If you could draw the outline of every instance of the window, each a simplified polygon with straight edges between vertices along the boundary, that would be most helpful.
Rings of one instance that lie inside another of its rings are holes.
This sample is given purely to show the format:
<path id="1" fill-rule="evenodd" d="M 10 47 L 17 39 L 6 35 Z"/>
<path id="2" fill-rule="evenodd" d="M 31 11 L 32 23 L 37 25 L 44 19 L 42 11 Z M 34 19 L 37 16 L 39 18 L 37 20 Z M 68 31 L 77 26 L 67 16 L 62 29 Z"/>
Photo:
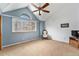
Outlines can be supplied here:
<path id="1" fill-rule="evenodd" d="M 36 23 L 38 22 L 31 20 L 23 20 L 17 17 L 13 17 L 12 20 L 12 32 L 31 32 L 36 31 Z"/>

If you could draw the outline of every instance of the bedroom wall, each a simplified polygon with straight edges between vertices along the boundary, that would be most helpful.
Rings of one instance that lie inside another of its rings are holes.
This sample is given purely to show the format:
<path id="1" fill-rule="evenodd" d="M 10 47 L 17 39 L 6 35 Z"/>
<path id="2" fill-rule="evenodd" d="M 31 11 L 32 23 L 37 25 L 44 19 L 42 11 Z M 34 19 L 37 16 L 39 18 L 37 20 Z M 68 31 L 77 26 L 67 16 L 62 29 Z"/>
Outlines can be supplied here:
<path id="1" fill-rule="evenodd" d="M 79 3 L 52 3 L 54 4 L 50 4 L 49 8 L 50 12 L 49 16 L 44 18 L 46 18 L 46 25 L 49 35 L 53 38 L 51 39 L 64 42 L 68 42 L 69 40 L 70 35 L 71 37 L 71 30 L 79 30 Z M 59 26 L 63 23 L 69 23 L 69 28 L 61 28 L 61 26 Z"/>
<path id="2" fill-rule="evenodd" d="M 23 8 L 15 10 L 9 12 L 3 13 L 11 16 L 15 16 L 18 17 L 23 13 L 25 13 L 32 17 L 33 20 L 37 21 L 37 27 L 35 28 L 37 28 L 36 32 L 17 32 L 19 33 L 15 32 L 12 32 L 12 17 L 4 16 L 2 16 L 2 21 L 3 19 L 2 24 L 2 30 L 3 34 L 2 32 L 3 36 L 3 47 L 7 47 L 5 46 L 10 45 L 20 42 L 22 42 L 26 41 L 24 42 L 28 41 L 35 40 L 40 37 L 40 32 L 43 30 L 44 26 L 44 21 L 42 21 L 42 22 L 37 19 L 28 8 Z M 40 27 L 40 25 L 41 25 L 41 26 Z"/>

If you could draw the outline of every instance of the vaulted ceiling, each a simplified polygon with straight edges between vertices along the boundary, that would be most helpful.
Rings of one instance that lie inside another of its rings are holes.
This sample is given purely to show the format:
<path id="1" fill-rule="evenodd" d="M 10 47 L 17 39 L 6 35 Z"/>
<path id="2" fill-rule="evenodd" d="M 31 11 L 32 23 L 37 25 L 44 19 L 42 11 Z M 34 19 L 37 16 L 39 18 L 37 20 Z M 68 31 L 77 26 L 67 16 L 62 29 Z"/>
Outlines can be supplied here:
<path id="1" fill-rule="evenodd" d="M 0 3 L 0 14 L 4 12 L 5 12 L 17 9 L 22 8 L 29 6 L 29 8 L 33 11 L 37 9 L 35 7 L 30 4 L 32 3 Z M 38 12 L 33 13 L 41 20 L 46 20 L 48 18 L 46 17 L 50 15 L 50 13 L 49 14 L 42 12 L 41 11 L 42 15 L 40 16 L 39 17 Z M 41 6 L 45 3 L 35 3 L 38 7 L 40 5 Z M 51 9 L 49 7 L 51 4 L 47 7 L 46 8 L 50 11 L 49 9 Z M 44 19 L 44 17 L 45 17 L 45 18 Z"/>
<path id="2" fill-rule="evenodd" d="M 26 3 L 0 3 L 0 12 L 5 12 L 13 10 L 20 8 L 26 7 L 28 4 Z"/>

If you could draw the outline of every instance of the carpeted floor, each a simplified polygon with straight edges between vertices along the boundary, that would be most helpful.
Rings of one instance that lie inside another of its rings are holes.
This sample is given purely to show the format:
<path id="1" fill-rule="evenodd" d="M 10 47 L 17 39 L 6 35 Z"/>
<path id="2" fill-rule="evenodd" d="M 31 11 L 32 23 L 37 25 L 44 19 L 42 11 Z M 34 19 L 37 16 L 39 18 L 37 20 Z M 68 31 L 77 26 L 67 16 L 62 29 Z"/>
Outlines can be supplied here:
<path id="1" fill-rule="evenodd" d="M 13 46 L 5 48 L 4 49 L 0 51 L 0 55 L 5 56 L 54 56 L 52 55 L 57 56 L 70 55 L 70 56 L 74 55 L 73 56 L 79 55 L 79 49 L 73 47 L 66 43 L 64 43 L 52 40 L 37 40 L 35 41 L 28 42 L 26 43 L 20 44 Z"/>

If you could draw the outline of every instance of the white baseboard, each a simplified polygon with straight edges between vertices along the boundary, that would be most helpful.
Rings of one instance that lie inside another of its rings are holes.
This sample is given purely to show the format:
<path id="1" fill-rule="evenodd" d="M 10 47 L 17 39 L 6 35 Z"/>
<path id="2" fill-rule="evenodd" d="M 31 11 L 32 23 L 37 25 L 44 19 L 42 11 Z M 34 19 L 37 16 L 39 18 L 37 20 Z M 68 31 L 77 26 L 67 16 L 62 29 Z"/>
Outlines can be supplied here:
<path id="1" fill-rule="evenodd" d="M 3 48 L 15 45 L 23 43 L 32 41 L 33 40 L 38 40 L 38 38 L 35 38 L 35 39 L 23 40 L 25 41 L 18 42 L 11 44 L 3 46 Z M 65 41 L 55 40 L 56 41 L 68 43 L 69 42 Z M 53 40 L 53 39 L 52 38 L 52 40 Z"/>
<path id="2" fill-rule="evenodd" d="M 68 43 L 70 43 L 68 41 L 60 40 L 51 39 L 53 40 L 61 42 Z"/>
<path id="3" fill-rule="evenodd" d="M 38 40 L 38 38 L 36 39 L 35 37 L 35 39 L 23 40 L 25 41 L 18 42 L 11 44 L 3 46 L 3 48 L 15 45 L 23 43 L 32 41 L 33 40 Z"/>

